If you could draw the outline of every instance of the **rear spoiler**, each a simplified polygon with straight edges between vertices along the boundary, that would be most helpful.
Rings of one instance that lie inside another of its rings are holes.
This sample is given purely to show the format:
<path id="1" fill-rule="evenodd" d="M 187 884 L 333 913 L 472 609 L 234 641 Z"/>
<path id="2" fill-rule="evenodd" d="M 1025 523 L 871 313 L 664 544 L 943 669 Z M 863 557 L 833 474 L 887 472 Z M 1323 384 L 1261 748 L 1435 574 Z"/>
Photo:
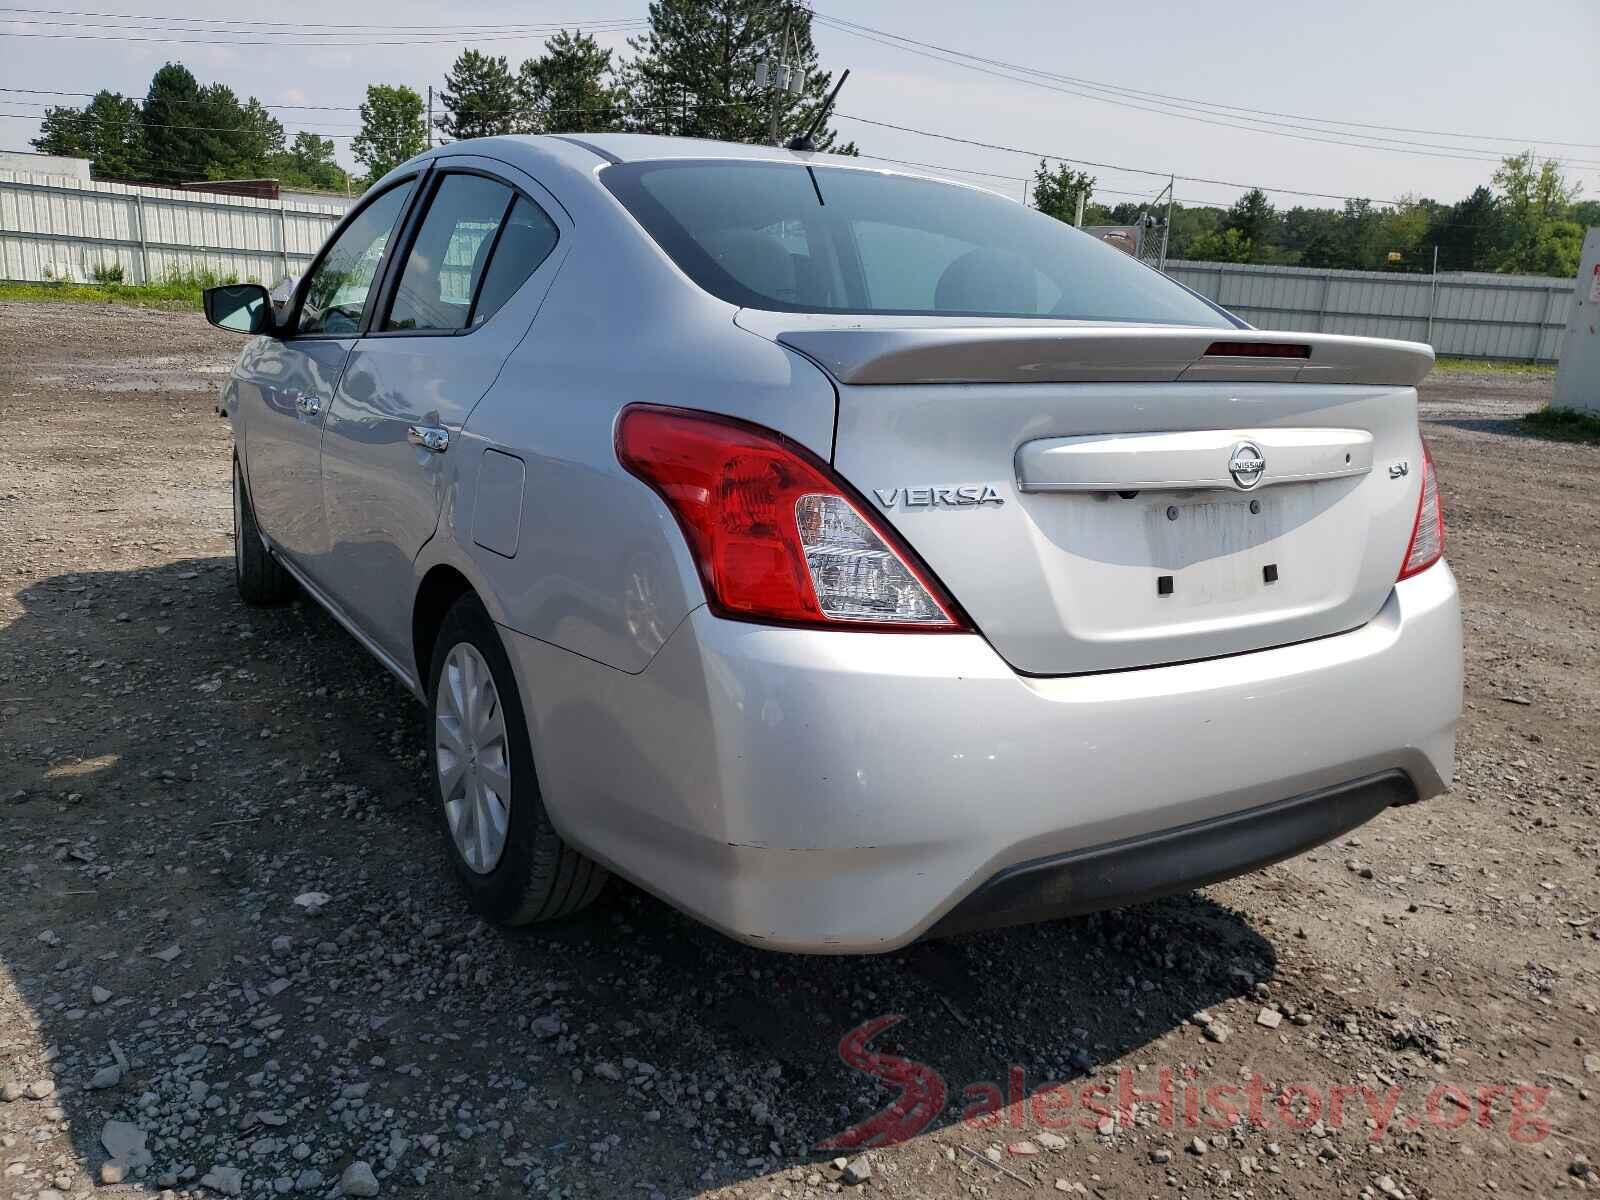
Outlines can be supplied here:
<path id="1" fill-rule="evenodd" d="M 743 311 L 739 323 L 811 358 L 840 382 L 853 385 L 1192 381 L 1351 384 L 1414 386 L 1426 376 L 1435 362 L 1432 348 L 1422 343 L 1349 336 L 1163 326 L 1148 327 L 975 325 L 890 327 L 862 322 L 851 328 L 823 328 L 786 314 Z"/>

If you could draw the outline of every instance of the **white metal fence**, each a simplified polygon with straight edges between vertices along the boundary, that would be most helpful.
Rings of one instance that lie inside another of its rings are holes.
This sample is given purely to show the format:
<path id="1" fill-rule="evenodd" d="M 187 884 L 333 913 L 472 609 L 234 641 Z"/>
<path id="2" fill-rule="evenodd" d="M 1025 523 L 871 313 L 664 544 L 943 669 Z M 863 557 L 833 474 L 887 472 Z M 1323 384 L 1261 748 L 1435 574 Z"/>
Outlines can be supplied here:
<path id="1" fill-rule="evenodd" d="M 1557 359 L 1576 284 L 1571 279 L 1474 273 L 1406 274 L 1168 260 L 1165 273 L 1260 328 L 1398 338 L 1431 344 L 1438 355 L 1551 362 Z"/>
<path id="2" fill-rule="evenodd" d="M 125 282 L 161 281 L 177 273 L 205 272 L 269 284 L 306 266 L 343 213 L 343 207 L 186 192 L 0 171 L 0 278 L 15 280 L 92 279 L 96 268 L 119 264 Z M 1573 281 L 1542 277 L 1457 273 L 1418 275 L 1169 260 L 1166 273 L 1259 327 L 1401 338 L 1430 343 L 1440 355 L 1555 362 L 1575 289 Z"/>
<path id="3" fill-rule="evenodd" d="M 270 284 L 305 267 L 345 211 L 339 207 L 76 180 L 68 177 L 0 172 L 0 278 L 29 281 L 94 279 L 95 270 L 120 266 L 124 283 L 159 282 L 177 275 L 201 272 Z"/>

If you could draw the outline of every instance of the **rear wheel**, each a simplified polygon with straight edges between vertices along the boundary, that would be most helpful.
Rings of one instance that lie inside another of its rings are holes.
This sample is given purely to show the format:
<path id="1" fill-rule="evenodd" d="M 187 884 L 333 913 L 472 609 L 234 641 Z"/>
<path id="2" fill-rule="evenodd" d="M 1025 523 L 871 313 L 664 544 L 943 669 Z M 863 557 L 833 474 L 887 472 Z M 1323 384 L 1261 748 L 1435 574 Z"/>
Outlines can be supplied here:
<path id="1" fill-rule="evenodd" d="M 590 903 L 602 889 L 608 873 L 564 842 L 549 821 L 536 776 L 528 728 L 509 661 L 496 628 L 479 600 L 470 594 L 457 600 L 445 617 L 433 648 L 428 694 L 431 723 L 428 740 L 437 811 L 449 855 L 476 911 L 498 923 L 516 925 L 565 917 Z"/>
<path id="2" fill-rule="evenodd" d="M 254 606 L 268 606 L 283 603 L 293 596 L 294 580 L 278 561 L 268 551 L 257 527 L 239 463 L 236 457 L 233 462 L 232 483 L 234 525 L 234 560 L 237 590 L 245 603 Z"/>

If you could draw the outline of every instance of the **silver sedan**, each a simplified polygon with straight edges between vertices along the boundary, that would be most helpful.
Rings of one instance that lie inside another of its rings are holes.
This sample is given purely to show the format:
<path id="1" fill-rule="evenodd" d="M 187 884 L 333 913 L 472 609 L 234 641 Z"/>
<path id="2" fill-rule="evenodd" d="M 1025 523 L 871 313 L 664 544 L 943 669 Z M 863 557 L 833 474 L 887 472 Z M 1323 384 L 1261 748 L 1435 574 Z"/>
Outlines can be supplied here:
<path id="1" fill-rule="evenodd" d="M 1417 428 L 1415 387 L 1433 358 L 1422 344 L 1256 330 L 1120 251 L 997 194 L 862 159 L 628 134 L 460 141 L 412 160 L 373 185 L 282 301 L 251 284 L 211 290 L 206 312 L 218 325 L 250 335 L 221 402 L 235 425 L 236 576 L 246 603 L 276 603 L 303 589 L 425 704 L 442 839 L 474 907 L 501 923 L 563 917 L 593 899 L 614 871 L 738 939 L 783 950 L 870 953 L 926 936 L 1124 905 L 1263 866 L 1449 786 L 1461 695 L 1461 628 L 1434 470 Z"/>

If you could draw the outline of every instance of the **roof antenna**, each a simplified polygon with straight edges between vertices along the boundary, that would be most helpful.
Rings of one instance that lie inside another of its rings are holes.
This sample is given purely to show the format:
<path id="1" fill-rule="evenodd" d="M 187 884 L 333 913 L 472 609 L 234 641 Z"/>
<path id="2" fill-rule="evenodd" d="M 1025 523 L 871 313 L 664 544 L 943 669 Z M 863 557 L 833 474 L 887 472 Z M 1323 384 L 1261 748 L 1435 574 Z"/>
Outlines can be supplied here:
<path id="1" fill-rule="evenodd" d="M 813 119 L 810 125 L 803 134 L 797 136 L 788 143 L 786 148 L 792 151 L 812 151 L 816 149 L 813 139 L 830 112 L 838 95 L 850 73 L 848 67 L 842 73 L 837 83 Z"/>

